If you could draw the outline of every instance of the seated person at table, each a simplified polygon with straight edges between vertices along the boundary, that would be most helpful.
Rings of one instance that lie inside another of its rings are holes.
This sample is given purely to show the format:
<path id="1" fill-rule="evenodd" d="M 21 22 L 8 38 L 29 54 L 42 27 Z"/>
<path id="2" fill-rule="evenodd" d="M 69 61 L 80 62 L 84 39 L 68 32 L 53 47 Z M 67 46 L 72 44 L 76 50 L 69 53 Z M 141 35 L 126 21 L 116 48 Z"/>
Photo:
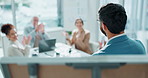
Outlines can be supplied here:
<path id="1" fill-rule="evenodd" d="M 124 32 L 127 19 L 127 17 L 124 7 L 120 6 L 122 5 L 110 3 L 105 6 L 104 6 L 100 9 L 98 13 L 99 13 L 100 30 L 101 30 L 104 35 L 107 36 L 108 40 L 108 41 L 104 47 L 97 52 L 92 55 L 110 55 L 127 54 L 146 54 L 145 48 L 144 47 L 142 43 L 138 40 L 134 40 L 129 38 L 125 33 L 126 32 Z"/>
<path id="2" fill-rule="evenodd" d="M 37 47 L 38 47 L 39 43 L 39 40 L 44 40 L 49 39 L 48 35 L 46 34 L 44 28 L 44 24 L 42 23 L 38 25 L 38 21 L 39 21 L 38 17 L 33 17 L 32 23 L 33 25 L 25 28 L 24 33 L 24 34 L 28 36 L 29 34 L 32 38 L 32 39 L 30 43 L 31 47 L 34 47 L 32 48 Z"/>
<path id="3" fill-rule="evenodd" d="M 70 39 L 67 32 L 66 34 L 65 32 L 66 39 L 70 45 L 75 45 L 75 48 L 79 50 L 83 51 L 87 53 L 92 54 L 92 50 L 91 52 L 89 44 L 90 36 L 90 32 L 87 30 L 83 28 L 83 26 L 84 24 L 82 19 L 76 19 L 75 24 L 77 28 L 78 29 L 73 30 L 72 34 L 72 38 Z"/>
<path id="4" fill-rule="evenodd" d="M 26 37 L 24 37 L 22 43 L 23 41 L 23 46 L 18 40 L 18 38 L 17 33 L 14 26 L 10 24 L 4 24 L 3 26 L 2 24 L 1 31 L 1 32 L 5 34 L 10 41 L 10 44 L 8 48 L 8 56 L 28 56 L 30 51 L 30 46 L 28 44 L 30 43 L 31 37 L 30 36 Z"/>

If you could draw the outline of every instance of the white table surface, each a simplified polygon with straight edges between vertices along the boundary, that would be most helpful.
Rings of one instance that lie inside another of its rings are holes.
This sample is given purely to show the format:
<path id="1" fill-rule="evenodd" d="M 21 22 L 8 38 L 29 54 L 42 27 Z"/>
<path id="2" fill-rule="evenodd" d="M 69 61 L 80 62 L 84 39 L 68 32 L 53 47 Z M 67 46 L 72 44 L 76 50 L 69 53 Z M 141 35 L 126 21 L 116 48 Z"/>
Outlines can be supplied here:
<path id="1" fill-rule="evenodd" d="M 91 55 L 79 50 L 77 50 L 68 45 L 67 45 L 63 43 L 56 43 L 55 47 L 56 45 L 56 47 L 54 51 L 50 51 L 41 53 L 38 52 L 38 48 L 31 49 L 31 53 L 29 57 L 33 56 L 31 55 L 33 54 L 37 54 L 39 58 L 40 57 L 78 57 L 87 56 L 91 56 Z M 69 51 L 71 48 L 71 53 L 69 53 Z M 56 53 L 60 54 L 61 55 L 56 55 Z"/>

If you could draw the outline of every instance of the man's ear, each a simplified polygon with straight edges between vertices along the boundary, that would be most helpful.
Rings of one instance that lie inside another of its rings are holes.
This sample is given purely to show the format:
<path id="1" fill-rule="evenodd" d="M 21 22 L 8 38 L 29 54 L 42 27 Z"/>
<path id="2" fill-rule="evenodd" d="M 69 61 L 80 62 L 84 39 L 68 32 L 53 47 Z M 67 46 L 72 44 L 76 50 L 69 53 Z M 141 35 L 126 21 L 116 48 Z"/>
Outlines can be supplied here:
<path id="1" fill-rule="evenodd" d="M 103 23 L 102 22 L 102 27 L 105 32 L 107 29 L 106 25 Z"/>

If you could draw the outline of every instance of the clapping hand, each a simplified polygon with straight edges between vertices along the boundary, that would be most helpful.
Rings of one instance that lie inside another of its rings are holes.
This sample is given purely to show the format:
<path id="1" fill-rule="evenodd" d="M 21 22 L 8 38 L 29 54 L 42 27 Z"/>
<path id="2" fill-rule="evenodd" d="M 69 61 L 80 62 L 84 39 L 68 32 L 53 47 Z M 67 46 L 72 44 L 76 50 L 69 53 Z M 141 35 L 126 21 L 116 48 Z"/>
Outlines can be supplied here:
<path id="1" fill-rule="evenodd" d="M 30 37 L 32 36 L 25 37 L 27 36 L 24 36 L 22 42 L 23 45 L 28 45 L 30 42 L 32 38 Z"/>
<path id="2" fill-rule="evenodd" d="M 99 49 L 103 48 L 105 46 L 106 42 L 105 40 L 101 40 L 103 41 L 99 42 Z"/>
<path id="3" fill-rule="evenodd" d="M 69 34 L 65 31 L 64 30 L 63 35 L 67 38 L 65 39 L 69 38 Z"/>
<path id="4" fill-rule="evenodd" d="M 44 24 L 42 23 L 37 27 L 39 28 L 39 32 L 44 33 Z"/>
<path id="5" fill-rule="evenodd" d="M 38 25 L 36 26 L 35 27 L 35 32 L 39 32 L 39 25 Z"/>

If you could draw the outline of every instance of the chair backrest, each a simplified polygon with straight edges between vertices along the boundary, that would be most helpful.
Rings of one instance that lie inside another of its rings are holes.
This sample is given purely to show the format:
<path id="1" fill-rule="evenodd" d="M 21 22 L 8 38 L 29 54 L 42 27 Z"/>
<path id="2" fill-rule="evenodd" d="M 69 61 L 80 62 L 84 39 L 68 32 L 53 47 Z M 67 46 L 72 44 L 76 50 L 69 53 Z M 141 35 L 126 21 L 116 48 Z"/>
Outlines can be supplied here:
<path id="1" fill-rule="evenodd" d="M 73 69 L 72 67 L 61 65 L 40 65 L 36 68 L 40 70 L 37 70 L 38 73 L 36 75 L 34 73 L 34 76 L 36 76 L 37 77 L 32 77 L 33 78 L 90 78 L 91 76 L 91 71 L 89 70 L 85 70 L 81 69 L 83 70 Z M 2 70 L 4 77 L 9 78 L 31 78 L 31 75 L 30 71 L 29 70 L 27 65 L 23 65 L 11 64 L 2 64 Z M 32 68 L 31 70 L 33 70 Z"/>
<path id="2" fill-rule="evenodd" d="M 4 56 L 8 56 L 8 52 L 6 51 L 8 51 L 8 47 L 10 43 L 9 39 L 5 36 L 2 36 L 2 46 L 4 54 Z M 18 39 L 21 43 L 23 36 L 23 35 L 18 35 Z"/>
<path id="3" fill-rule="evenodd" d="M 0 63 L 2 72 L 4 76 L 4 78 L 91 78 L 91 75 L 97 74 L 96 72 L 92 71 L 91 72 L 91 67 L 89 67 L 90 62 L 88 62 L 88 65 L 85 63 L 80 63 L 80 67 L 78 66 L 77 68 L 77 66 L 79 63 L 74 64 L 74 68 L 68 65 L 68 64 L 72 64 L 71 62 L 67 60 L 64 58 L 59 58 L 51 59 L 56 61 L 61 59 L 65 59 L 65 61 L 63 60 L 61 60 L 61 63 L 51 61 L 52 60 L 48 58 L 22 58 L 18 57 L 16 58 L 8 57 L 4 57 L 0 59 L 1 62 Z M 109 62 L 110 57 L 109 58 L 107 57 L 103 58 L 102 57 L 100 58 L 106 60 L 106 61 L 104 63 L 98 61 L 98 68 L 103 64 L 101 75 L 102 75 L 102 78 L 148 78 L 148 71 L 147 73 L 148 68 L 148 64 L 145 62 L 140 62 L 139 60 L 139 63 L 133 62 L 127 61 L 130 64 L 127 64 L 119 68 L 118 67 L 119 65 L 117 64 L 116 64 L 114 65 L 115 60 L 113 61 L 113 65 L 111 61 L 111 60 Z M 74 60 L 76 59 L 77 61 L 81 59 L 81 60 L 85 58 L 74 58 Z M 117 57 L 120 59 L 117 63 L 121 61 L 121 58 Z M 92 58 L 94 58 L 98 60 L 96 57 L 91 57 Z M 97 65 L 93 63 L 92 63 L 93 66 Z M 84 60 L 88 60 L 89 57 Z M 116 68 L 116 65 L 117 65 L 117 68 L 118 69 L 113 69 Z M 81 64 L 85 65 L 83 67 Z M 115 56 L 111 56 L 114 57 L 118 58 Z M 126 64 L 126 61 L 124 60 L 125 62 Z M 67 65 L 64 64 L 67 63 Z M 71 60 L 73 59 L 72 57 Z M 106 59 L 107 59 L 108 58 L 108 59 L 107 61 Z M 89 69 L 84 69 L 87 68 Z M 132 59 L 134 59 L 133 57 Z M 95 59 L 91 59 L 93 60 Z M 49 63 L 49 59 L 50 61 Z M 82 66 L 82 70 L 81 68 Z M 94 77 L 96 78 L 96 76 Z M 114 58 L 113 59 L 116 59 Z M 40 60 L 42 61 L 39 61 Z M 34 62 L 36 63 L 33 63 Z"/>

